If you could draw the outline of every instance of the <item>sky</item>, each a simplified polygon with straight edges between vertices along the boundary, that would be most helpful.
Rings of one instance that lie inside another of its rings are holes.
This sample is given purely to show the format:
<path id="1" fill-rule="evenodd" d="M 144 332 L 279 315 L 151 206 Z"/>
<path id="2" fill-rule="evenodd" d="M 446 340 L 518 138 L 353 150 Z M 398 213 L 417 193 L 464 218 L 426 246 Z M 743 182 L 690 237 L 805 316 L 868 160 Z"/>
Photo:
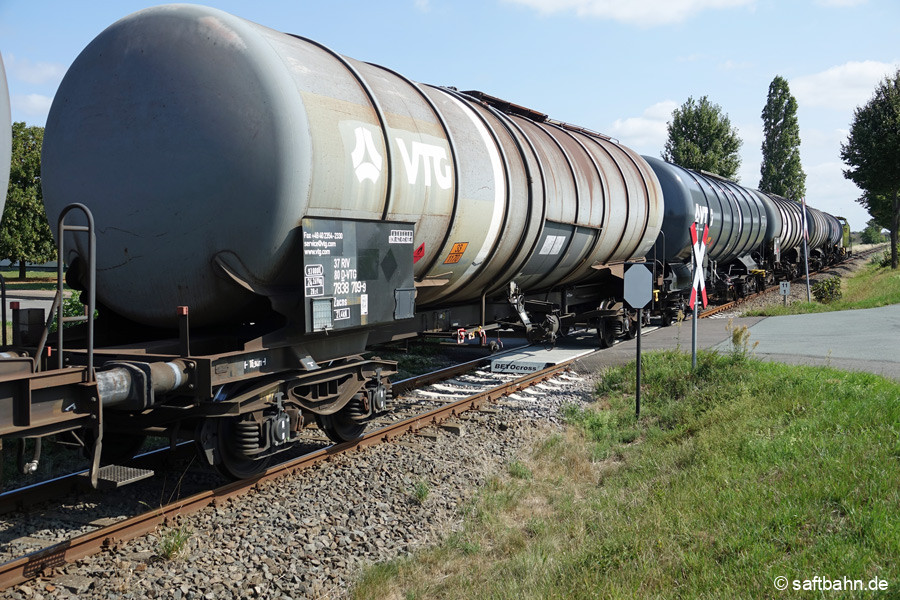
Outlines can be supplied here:
<path id="1" fill-rule="evenodd" d="M 785 78 L 798 102 L 802 165 L 807 175 L 807 203 L 849 219 L 853 230 L 862 230 L 869 216 L 856 201 L 861 191 L 844 178 L 839 146 L 846 141 L 855 110 L 868 102 L 880 81 L 900 69 L 900 0 L 382 0 L 374 1 L 328 0 L 205 0 L 209 5 L 272 28 L 310 38 L 343 55 L 388 67 L 418 82 L 482 91 L 547 114 L 552 118 L 604 133 L 645 155 L 660 156 L 673 110 L 690 98 L 706 96 L 726 113 L 742 140 L 739 182 L 750 187 L 759 186 L 763 109 L 771 81 L 777 74 Z M 58 84 L 81 50 L 106 27 L 130 13 L 157 4 L 147 0 L 0 0 L 0 49 L 6 69 L 13 120 L 43 126 Z"/>

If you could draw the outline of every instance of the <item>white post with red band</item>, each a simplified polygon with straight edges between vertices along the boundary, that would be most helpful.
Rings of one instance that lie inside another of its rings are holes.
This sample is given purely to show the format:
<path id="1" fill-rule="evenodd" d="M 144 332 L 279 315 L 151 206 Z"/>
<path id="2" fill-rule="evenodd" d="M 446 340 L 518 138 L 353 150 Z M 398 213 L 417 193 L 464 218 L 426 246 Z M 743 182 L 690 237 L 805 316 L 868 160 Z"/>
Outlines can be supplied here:
<path id="1" fill-rule="evenodd" d="M 690 229 L 692 242 L 692 252 L 694 267 L 694 274 L 693 283 L 689 305 L 693 309 L 695 306 L 698 290 L 702 297 L 703 307 L 706 308 L 708 304 L 708 300 L 705 285 L 705 274 L 703 268 L 703 263 L 707 246 L 709 233 L 709 226 L 705 224 L 702 239 L 698 239 L 697 226 L 696 222 L 691 225 Z"/>
<path id="2" fill-rule="evenodd" d="M 705 285 L 705 275 L 703 266 L 709 235 L 709 225 L 704 223 L 703 238 L 699 238 L 697 230 L 697 222 L 693 222 L 690 228 L 692 242 L 693 272 L 693 280 L 689 305 L 693 311 L 692 326 L 692 367 L 697 368 L 697 347 L 698 291 L 701 297 L 704 309 L 708 304 L 708 300 Z"/>

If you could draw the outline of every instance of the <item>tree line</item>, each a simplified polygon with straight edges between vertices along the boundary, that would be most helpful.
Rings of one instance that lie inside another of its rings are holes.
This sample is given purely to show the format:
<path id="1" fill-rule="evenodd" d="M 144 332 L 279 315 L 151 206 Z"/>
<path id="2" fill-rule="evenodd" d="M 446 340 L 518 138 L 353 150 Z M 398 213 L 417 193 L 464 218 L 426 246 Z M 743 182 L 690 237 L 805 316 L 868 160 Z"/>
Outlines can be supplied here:
<path id="1" fill-rule="evenodd" d="M 26 262 L 43 263 L 56 258 L 56 248 L 44 208 L 41 186 L 41 152 L 44 128 L 37 126 L 27 126 L 23 121 L 12 124 L 12 149 L 9 181 L 6 200 L 0 225 L 0 259 L 7 259 L 19 265 L 19 278 L 24 279 L 26 275 Z"/>
<path id="2" fill-rule="evenodd" d="M 898 231 L 900 227 L 900 69 L 894 75 L 882 81 L 867 104 L 856 109 L 847 142 L 841 146 L 841 158 L 848 167 L 843 173 L 864 192 L 857 201 L 867 209 L 872 218 L 866 226 L 867 237 L 873 240 L 883 227 L 890 231 L 892 269 L 898 269 Z M 12 155 L 8 192 L 0 226 L 0 257 L 19 264 L 19 277 L 24 280 L 26 262 L 41 263 L 55 258 L 55 247 L 42 201 L 40 156 L 44 129 L 18 122 L 12 125 Z M 668 138 L 661 154 L 663 159 L 687 168 L 709 172 L 737 181 L 742 141 L 722 108 L 704 96 L 697 100 L 692 97 L 673 111 L 672 119 L 667 125 Z M 804 197 L 806 176 L 802 168 L 799 152 L 800 141 L 796 99 L 790 92 L 788 81 L 777 75 L 770 84 L 767 99 L 761 114 L 764 132 L 759 190 L 797 201 Z"/>
<path id="3" fill-rule="evenodd" d="M 890 231 L 892 269 L 898 269 L 898 231 L 900 227 L 900 71 L 882 81 L 867 104 L 856 109 L 847 142 L 841 146 L 841 158 L 848 167 L 843 174 L 864 192 L 856 201 L 866 208 L 872 218 L 864 231 L 866 239 L 880 239 L 882 227 Z M 698 101 L 691 97 L 673 112 L 672 120 L 667 124 L 668 139 L 661 154 L 663 159 L 690 169 L 707 171 L 735 181 L 740 164 L 739 150 L 743 142 L 722 108 L 703 96 Z M 804 197 L 806 176 L 802 168 L 799 151 L 800 141 L 796 100 L 790 92 L 788 82 L 777 75 L 770 84 L 767 99 L 761 115 L 764 135 L 759 190 L 797 201 Z"/>

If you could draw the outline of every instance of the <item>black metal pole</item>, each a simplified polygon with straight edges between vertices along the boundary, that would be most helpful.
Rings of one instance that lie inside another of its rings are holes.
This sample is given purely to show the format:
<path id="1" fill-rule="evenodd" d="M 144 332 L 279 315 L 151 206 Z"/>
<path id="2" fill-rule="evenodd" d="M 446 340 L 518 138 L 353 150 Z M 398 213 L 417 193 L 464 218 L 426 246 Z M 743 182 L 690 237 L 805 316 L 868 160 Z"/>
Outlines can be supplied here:
<path id="1" fill-rule="evenodd" d="M 642 319 L 642 313 L 643 309 L 639 308 L 637 312 L 638 318 L 637 328 L 636 361 L 636 400 L 635 409 L 636 419 L 639 419 L 640 413 L 641 380 L 641 341 Z"/>

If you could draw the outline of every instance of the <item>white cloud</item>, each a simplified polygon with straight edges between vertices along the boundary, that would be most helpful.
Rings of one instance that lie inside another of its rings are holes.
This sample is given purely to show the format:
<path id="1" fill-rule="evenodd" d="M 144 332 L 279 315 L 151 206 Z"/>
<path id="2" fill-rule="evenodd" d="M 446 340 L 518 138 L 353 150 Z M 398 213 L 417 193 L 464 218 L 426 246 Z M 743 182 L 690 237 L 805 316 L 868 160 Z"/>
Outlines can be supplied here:
<path id="1" fill-rule="evenodd" d="M 873 61 L 849 62 L 815 74 L 798 77 L 790 81 L 790 88 L 800 105 L 813 106 L 849 111 L 866 103 L 871 97 L 879 82 L 898 68 L 898 63 L 888 63 Z"/>
<path id="2" fill-rule="evenodd" d="M 11 95 L 10 102 L 13 111 L 18 111 L 28 116 L 40 117 L 45 119 L 49 112 L 52 101 L 51 97 L 38 94 L 30 94 L 26 95 Z"/>
<path id="3" fill-rule="evenodd" d="M 60 63 L 36 62 L 26 59 L 18 58 L 12 54 L 4 56 L 4 62 L 9 77 L 34 85 L 52 84 L 59 83 L 66 71 L 66 67 Z"/>
<path id="4" fill-rule="evenodd" d="M 721 63 L 720 63 L 718 68 L 723 71 L 730 71 L 745 70 L 749 69 L 753 67 L 753 63 L 749 61 L 741 61 L 727 60 Z"/>
<path id="5" fill-rule="evenodd" d="M 844 177 L 843 170 L 847 167 L 842 162 L 827 161 L 804 168 L 807 174 L 807 199 L 812 206 L 835 215 L 845 216 L 850 221 L 851 229 L 855 231 L 863 229 L 867 220 L 870 218 L 865 209 L 855 201 L 861 196 L 861 191 L 850 181 Z"/>
<path id="6" fill-rule="evenodd" d="M 644 154 L 658 155 L 662 150 L 667 138 L 667 122 L 671 120 L 673 111 L 679 106 L 675 101 L 667 100 L 655 104 L 644 110 L 641 116 L 622 119 L 617 119 L 610 128 L 610 135 L 627 146 L 631 147 Z"/>
<path id="7" fill-rule="evenodd" d="M 577 16 L 606 19 L 643 26 L 650 26 L 683 21 L 696 13 L 711 9 L 723 9 L 754 5 L 757 0 L 506 0 L 534 8 L 544 14 L 574 11 Z"/>
<path id="8" fill-rule="evenodd" d="M 414 5 L 416 9 L 422 12 L 429 12 L 430 8 L 430 0 L 414 0 Z"/>

